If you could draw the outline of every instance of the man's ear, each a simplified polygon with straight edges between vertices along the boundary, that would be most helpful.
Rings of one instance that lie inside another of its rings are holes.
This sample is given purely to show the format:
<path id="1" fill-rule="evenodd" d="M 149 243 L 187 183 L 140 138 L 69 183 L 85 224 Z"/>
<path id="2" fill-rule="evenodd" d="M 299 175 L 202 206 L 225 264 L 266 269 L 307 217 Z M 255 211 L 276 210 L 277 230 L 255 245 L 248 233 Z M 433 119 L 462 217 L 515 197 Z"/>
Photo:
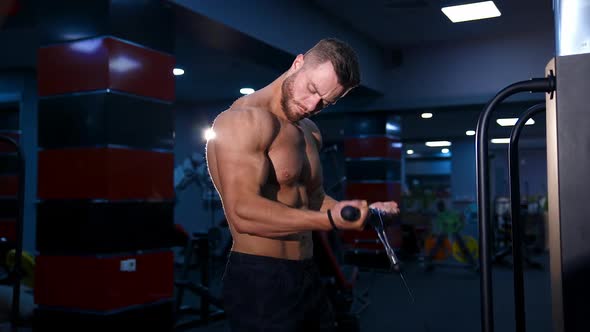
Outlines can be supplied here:
<path id="1" fill-rule="evenodd" d="M 356 87 L 352 87 L 348 89 L 338 98 L 340 99 L 347 95 L 350 91 L 354 89 Z"/>
<path id="2" fill-rule="evenodd" d="M 293 72 L 298 70 L 303 66 L 304 62 L 304 57 L 302 54 L 298 54 L 294 60 L 290 69 Z"/>

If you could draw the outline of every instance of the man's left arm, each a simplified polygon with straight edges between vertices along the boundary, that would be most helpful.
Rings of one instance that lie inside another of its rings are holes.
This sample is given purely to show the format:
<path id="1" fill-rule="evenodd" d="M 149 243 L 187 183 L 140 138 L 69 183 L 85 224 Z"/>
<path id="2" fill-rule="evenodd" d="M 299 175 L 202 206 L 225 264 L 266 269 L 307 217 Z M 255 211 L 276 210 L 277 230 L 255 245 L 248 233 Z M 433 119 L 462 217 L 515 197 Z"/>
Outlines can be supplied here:
<path id="1" fill-rule="evenodd" d="M 338 201 L 326 194 L 322 186 L 320 186 L 313 191 L 309 199 L 310 202 L 309 207 L 310 209 L 325 212 L 330 209 L 335 205 Z"/>

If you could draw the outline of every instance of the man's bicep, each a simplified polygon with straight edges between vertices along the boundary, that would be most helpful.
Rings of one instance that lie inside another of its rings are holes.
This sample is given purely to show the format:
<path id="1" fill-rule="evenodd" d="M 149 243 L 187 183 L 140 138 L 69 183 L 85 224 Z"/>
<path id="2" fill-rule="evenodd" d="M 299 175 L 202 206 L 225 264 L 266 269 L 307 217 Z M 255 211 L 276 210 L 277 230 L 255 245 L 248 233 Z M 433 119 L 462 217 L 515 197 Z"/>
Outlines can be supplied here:
<path id="1" fill-rule="evenodd" d="M 249 119 L 242 114 L 225 120 L 218 125 L 216 138 L 211 143 L 214 150 L 218 177 L 221 187 L 221 196 L 226 208 L 233 209 L 237 200 L 244 195 L 254 195 L 258 194 L 268 175 L 268 160 L 262 148 L 265 144 L 261 140 L 260 134 L 248 125 Z"/>
<path id="2" fill-rule="evenodd" d="M 238 195 L 247 194 L 259 194 L 261 188 L 265 181 L 268 174 L 268 161 L 262 152 L 252 151 L 237 151 L 233 148 L 229 151 L 221 151 L 218 161 L 218 165 L 219 175 L 225 198 L 234 200 Z"/>

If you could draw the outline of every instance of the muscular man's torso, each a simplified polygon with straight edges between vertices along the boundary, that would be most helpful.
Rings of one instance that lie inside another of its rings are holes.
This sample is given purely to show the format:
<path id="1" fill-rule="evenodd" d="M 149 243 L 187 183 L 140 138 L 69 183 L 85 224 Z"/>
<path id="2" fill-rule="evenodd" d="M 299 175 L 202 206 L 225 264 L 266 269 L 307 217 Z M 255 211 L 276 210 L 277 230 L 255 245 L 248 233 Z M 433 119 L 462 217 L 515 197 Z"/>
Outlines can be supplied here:
<path id="1" fill-rule="evenodd" d="M 261 188 L 261 195 L 271 200 L 279 202 L 293 208 L 302 209 L 314 208 L 310 205 L 310 190 L 317 187 L 321 181 L 321 168 L 318 149 L 318 141 L 313 132 L 314 125 L 308 120 L 302 120 L 295 124 L 272 115 L 276 118 L 274 125 L 278 126 L 277 134 L 265 153 L 269 163 L 269 170 L 267 179 Z M 313 251 L 312 233 L 308 231 L 277 238 L 266 238 L 237 232 L 233 226 L 231 220 L 227 220 L 234 240 L 231 250 L 251 254 L 296 260 L 312 258 Z M 212 165 L 216 164 L 214 149 L 207 151 L 212 179 L 223 198 L 223 192 L 232 188 L 219 188 L 217 169 Z M 265 110 L 254 110 L 260 112 L 268 112 Z M 234 110 L 230 109 L 224 112 L 231 112 Z"/>

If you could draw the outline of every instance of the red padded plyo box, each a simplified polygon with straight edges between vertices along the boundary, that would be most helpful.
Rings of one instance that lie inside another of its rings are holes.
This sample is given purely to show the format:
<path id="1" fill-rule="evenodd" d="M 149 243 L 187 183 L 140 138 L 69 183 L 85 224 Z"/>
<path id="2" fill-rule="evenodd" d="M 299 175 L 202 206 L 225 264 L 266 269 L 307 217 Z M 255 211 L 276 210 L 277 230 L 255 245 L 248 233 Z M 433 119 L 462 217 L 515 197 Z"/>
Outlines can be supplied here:
<path id="1" fill-rule="evenodd" d="M 129 331 L 154 332 L 173 332 L 175 319 L 174 310 L 174 302 L 171 300 L 145 305 L 132 307 L 107 313 L 84 311 L 77 311 L 57 308 L 39 307 L 34 310 L 33 331 L 38 332 L 64 331 L 81 332 Z"/>
<path id="2" fill-rule="evenodd" d="M 38 153 L 38 198 L 43 199 L 107 199 L 114 200 L 137 199 L 173 199 L 174 195 L 172 175 L 168 177 L 162 174 L 173 174 L 174 156 L 172 152 L 162 152 L 117 148 L 75 148 L 77 149 L 43 150 Z"/>
<path id="3" fill-rule="evenodd" d="M 34 298 L 36 304 L 51 307 L 67 308 L 75 310 L 108 311 L 124 308 L 131 306 L 147 304 L 172 298 L 174 278 L 172 251 L 159 251 L 155 252 L 123 255 L 56 256 L 40 255 L 36 257 Z"/>
<path id="4" fill-rule="evenodd" d="M 360 199 L 367 200 L 369 204 L 380 201 L 387 201 L 392 200 L 398 202 L 401 200 L 401 184 L 398 182 L 346 182 L 346 199 Z"/>
<path id="5" fill-rule="evenodd" d="M 18 194 L 18 180 L 19 180 L 18 176 L 14 175 L 4 175 L 0 174 L 0 197 L 5 196 L 12 197 L 16 197 Z"/>
<path id="6" fill-rule="evenodd" d="M 88 91 L 110 89 L 171 102 L 175 99 L 175 80 L 172 72 L 176 59 L 170 55 L 129 43 L 119 39 L 108 37 L 102 37 L 42 47 L 38 51 L 38 89 L 40 97 Z"/>
<path id="7" fill-rule="evenodd" d="M 16 220 L 12 219 L 0 218 L 0 238 L 4 238 L 9 241 L 16 241 Z"/>
<path id="8" fill-rule="evenodd" d="M 397 160 L 401 159 L 401 144 L 399 139 L 386 136 L 363 136 L 359 137 L 352 137 L 344 140 L 344 155 L 349 158 L 364 158 L 369 157 L 373 158 L 377 157 L 382 158 L 389 158 Z"/>
<path id="9" fill-rule="evenodd" d="M 16 147 L 13 145 L 1 139 L 0 144 L 0 153 L 9 152 L 9 153 L 14 152 L 16 152 Z M 6 136 L 12 139 L 18 144 L 20 140 L 20 133 L 8 132 L 4 132 L 0 131 L 0 135 L 5 136 Z"/>
<path id="10" fill-rule="evenodd" d="M 12 1 L 2 1 L 4 2 L 0 7 L 0 15 L 3 16 L 13 16 L 17 14 L 20 10 L 21 6 L 21 0 L 14 0 Z"/>

